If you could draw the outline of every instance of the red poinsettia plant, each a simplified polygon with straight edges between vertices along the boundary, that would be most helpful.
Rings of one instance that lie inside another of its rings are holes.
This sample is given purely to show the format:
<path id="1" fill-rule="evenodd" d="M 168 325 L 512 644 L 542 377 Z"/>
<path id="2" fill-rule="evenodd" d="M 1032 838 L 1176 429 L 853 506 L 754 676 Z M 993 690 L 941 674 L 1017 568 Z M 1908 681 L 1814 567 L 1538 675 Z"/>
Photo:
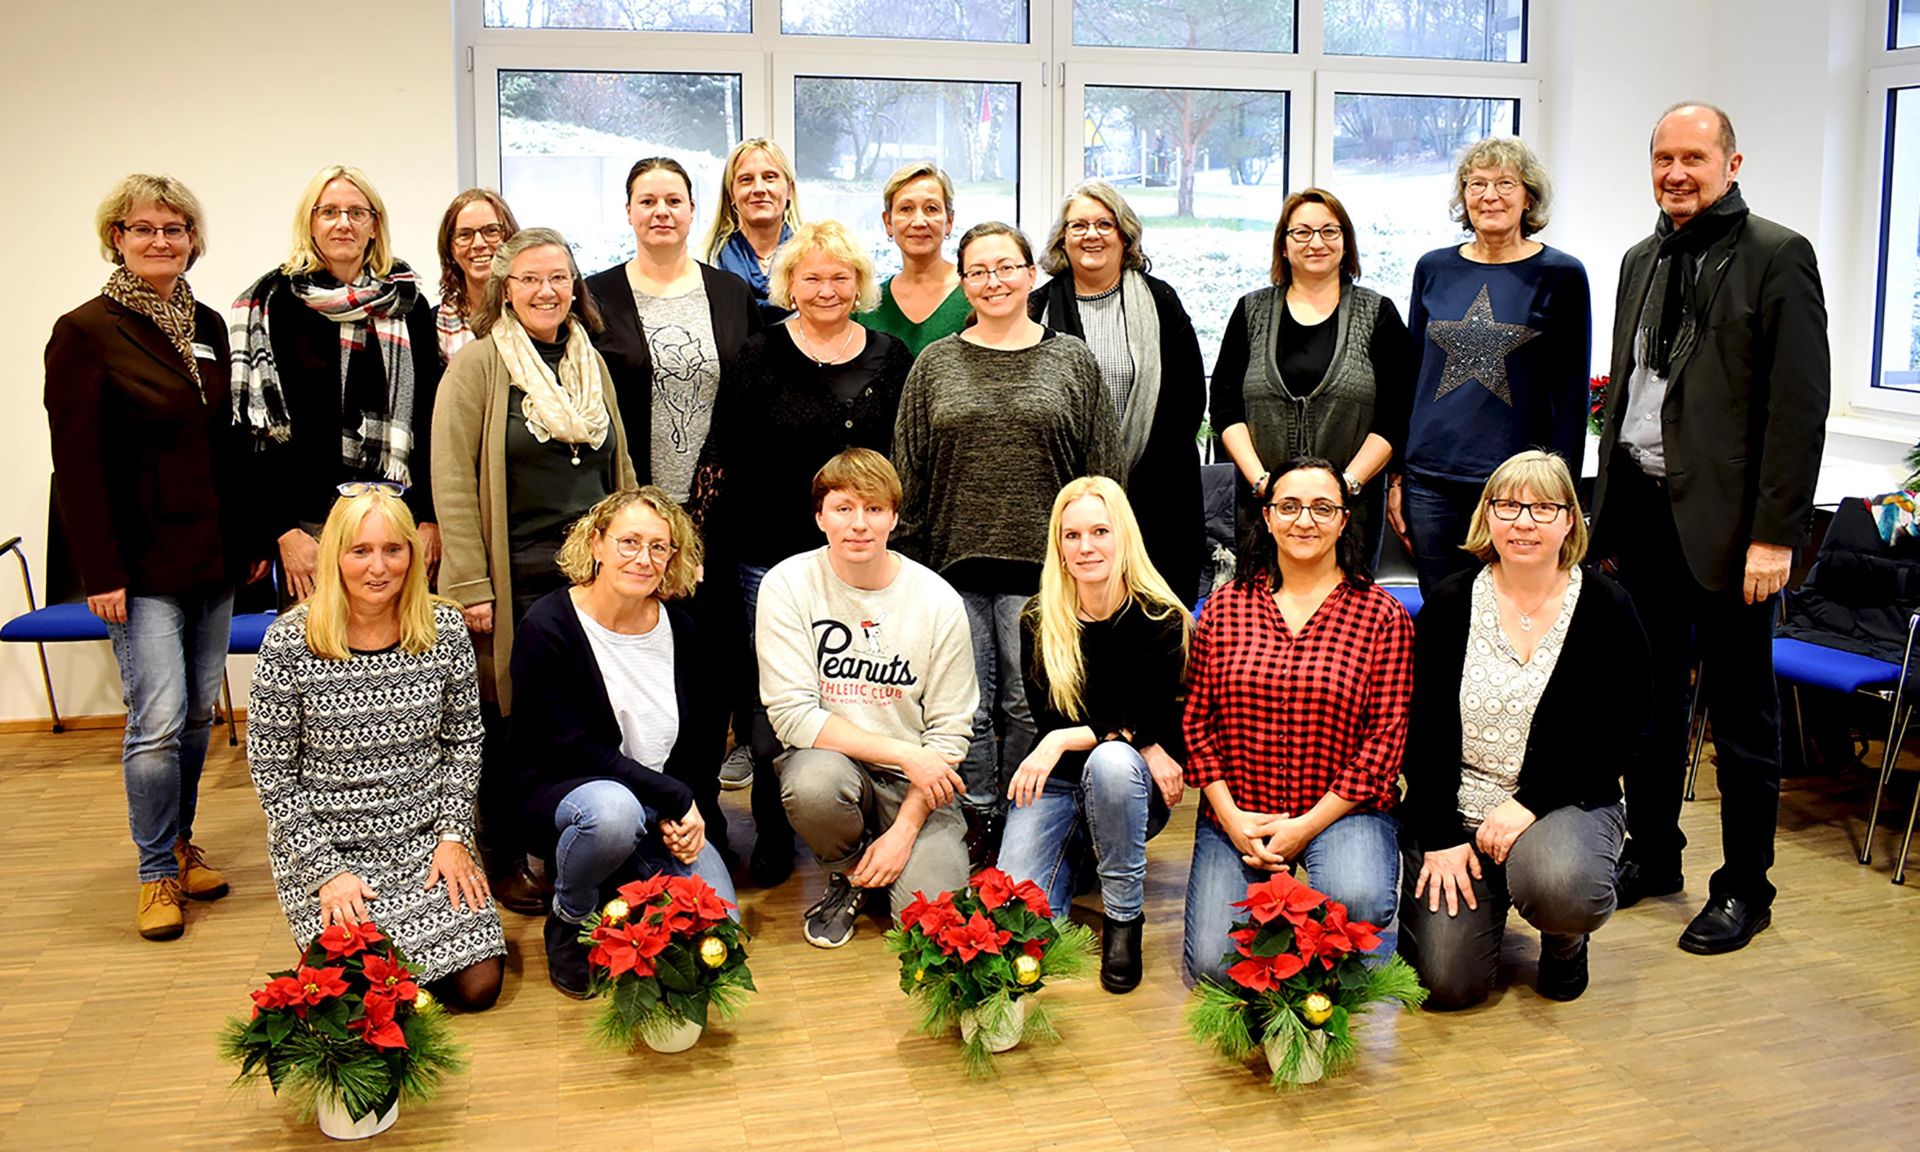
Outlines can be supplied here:
<path id="1" fill-rule="evenodd" d="M 340 1102 L 353 1120 L 384 1112 L 401 1096 L 424 1099 L 432 1095 L 442 1076 L 463 1066 L 443 1011 L 418 984 L 416 969 L 374 923 L 332 925 L 316 938 L 293 968 L 271 974 L 266 985 L 250 994 L 254 1006 L 248 1019 L 229 1018 L 219 1039 L 223 1057 L 240 1065 L 237 1084 L 266 1078 L 274 1091 L 295 1101 L 302 1115 L 310 1115 L 322 1097 Z"/>
<path id="2" fill-rule="evenodd" d="M 658 1038 L 689 1023 L 705 1029 L 711 1014 L 727 1020 L 738 1013 L 748 992 L 756 990 L 746 964 L 745 933 L 728 914 L 734 906 L 700 877 L 660 874 L 622 886 L 597 919 L 584 925 L 580 940 L 588 945 L 592 994 L 609 1000 L 593 1027 L 594 1035 L 608 1046 L 628 1048 L 640 1037 Z"/>
<path id="3" fill-rule="evenodd" d="M 1233 905 L 1248 912 L 1228 933 L 1234 947 L 1222 957 L 1226 981 L 1203 980 L 1196 989 L 1188 1020 L 1194 1036 L 1232 1059 L 1243 1059 L 1255 1046 L 1267 1046 L 1276 1086 L 1339 1071 L 1351 1064 L 1355 1051 L 1350 1018 L 1385 1000 L 1416 1007 L 1427 996 L 1411 966 L 1396 953 L 1381 959 L 1370 956 L 1382 943 L 1377 926 L 1350 918 L 1347 907 L 1282 871 L 1248 887 L 1246 898 Z M 1301 1076 L 1302 1066 L 1313 1067 L 1314 1075 Z"/>
<path id="4" fill-rule="evenodd" d="M 1610 377 L 1607 373 L 1590 377 L 1589 388 L 1589 405 L 1587 423 L 1589 431 L 1596 436 L 1603 434 L 1606 413 L 1607 399 Z"/>
<path id="5" fill-rule="evenodd" d="M 1048 979 L 1084 974 L 1094 951 L 1091 931 L 1062 917 L 1056 920 L 1045 893 L 1030 880 L 1017 882 L 998 868 L 985 868 L 971 878 L 968 888 L 929 899 L 920 891 L 900 915 L 898 926 L 887 933 L 886 948 L 900 957 L 902 990 L 917 1000 L 921 1009 L 920 1028 L 928 1034 L 941 1034 L 958 1021 L 963 1024 L 963 1060 L 975 1074 L 990 1068 L 987 1040 L 992 1035 L 1017 1026 L 1019 1038 L 1058 1038 L 1044 1010 L 1033 1003 L 1016 1013 L 1012 1002 L 1040 990 Z M 967 1027 L 969 1013 L 980 1027 Z"/>

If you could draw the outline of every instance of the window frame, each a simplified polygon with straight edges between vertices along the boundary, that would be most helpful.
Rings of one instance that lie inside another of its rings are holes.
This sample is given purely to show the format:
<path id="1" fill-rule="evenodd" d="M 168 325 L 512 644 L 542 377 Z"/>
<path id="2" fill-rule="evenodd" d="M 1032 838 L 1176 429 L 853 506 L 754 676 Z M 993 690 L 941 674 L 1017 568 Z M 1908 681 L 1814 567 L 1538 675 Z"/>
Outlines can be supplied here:
<path id="1" fill-rule="evenodd" d="M 1845 340 L 1849 331 L 1866 346 L 1865 373 L 1851 373 L 1844 394 L 1848 411 L 1857 416 L 1891 415 L 1911 419 L 1920 416 L 1920 390 L 1908 391 L 1880 387 L 1886 299 L 1894 141 L 1891 134 L 1894 95 L 1904 89 L 1920 89 L 1920 47 L 1888 52 L 1889 57 L 1907 62 L 1869 69 L 1861 155 L 1878 159 L 1877 178 L 1863 180 L 1863 207 L 1858 219 L 1860 267 L 1873 269 L 1871 307 L 1858 309 L 1856 322 L 1832 332 L 1835 340 Z M 1889 0 L 1890 10 L 1898 0 Z"/>

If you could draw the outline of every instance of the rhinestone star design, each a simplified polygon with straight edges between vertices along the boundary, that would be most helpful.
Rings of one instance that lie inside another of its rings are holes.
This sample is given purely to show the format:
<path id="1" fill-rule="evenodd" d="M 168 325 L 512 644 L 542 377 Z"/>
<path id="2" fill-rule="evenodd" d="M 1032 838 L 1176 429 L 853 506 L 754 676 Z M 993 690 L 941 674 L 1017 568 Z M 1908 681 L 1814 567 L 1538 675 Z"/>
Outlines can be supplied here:
<path id="1" fill-rule="evenodd" d="M 1506 359 L 1509 354 L 1542 333 L 1523 325 L 1496 322 L 1493 313 L 1487 287 L 1484 283 L 1463 319 L 1456 321 L 1431 321 L 1427 326 L 1428 337 L 1447 353 L 1441 381 L 1435 393 L 1435 400 L 1476 379 L 1491 393 L 1511 408 L 1513 401 L 1509 384 Z"/>

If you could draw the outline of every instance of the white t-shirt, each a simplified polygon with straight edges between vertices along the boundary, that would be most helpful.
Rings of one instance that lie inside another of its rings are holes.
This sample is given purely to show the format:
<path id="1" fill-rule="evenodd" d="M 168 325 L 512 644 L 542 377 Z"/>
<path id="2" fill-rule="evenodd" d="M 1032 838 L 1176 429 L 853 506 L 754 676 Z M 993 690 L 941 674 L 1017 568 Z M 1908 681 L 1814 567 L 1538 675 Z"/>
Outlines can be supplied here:
<path id="1" fill-rule="evenodd" d="M 662 771 L 677 739 L 679 722 L 674 675 L 674 640 L 671 626 L 664 609 L 650 632 L 631 636 L 604 628 L 577 604 L 573 605 L 600 669 L 607 695 L 622 734 L 621 754 L 654 771 Z"/>

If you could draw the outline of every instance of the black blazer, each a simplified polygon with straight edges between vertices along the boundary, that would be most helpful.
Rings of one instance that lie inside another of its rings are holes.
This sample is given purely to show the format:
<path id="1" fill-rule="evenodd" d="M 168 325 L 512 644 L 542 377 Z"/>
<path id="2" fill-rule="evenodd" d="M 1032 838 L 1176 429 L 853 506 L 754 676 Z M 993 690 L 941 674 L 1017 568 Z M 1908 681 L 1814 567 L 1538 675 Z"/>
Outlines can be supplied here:
<path id="1" fill-rule="evenodd" d="M 698 639 L 691 615 L 676 603 L 663 606 L 674 640 L 674 684 L 680 732 L 663 772 L 647 768 L 621 754 L 622 735 L 590 644 L 567 589 L 562 588 L 536 601 L 517 628 L 511 660 L 514 709 L 509 721 L 511 760 L 526 821 L 526 843 L 535 853 L 549 856 L 558 840 L 553 818 L 560 801 L 578 785 L 598 780 L 618 781 L 663 819 L 680 819 L 693 806 L 701 720 L 696 714 L 705 693 L 697 675 Z"/>
<path id="2" fill-rule="evenodd" d="M 623 262 L 587 278 L 585 283 L 605 322 L 603 331 L 593 336 L 593 342 L 606 363 L 613 381 L 638 483 L 651 484 L 651 425 L 654 367 Z M 709 303 L 711 322 L 721 364 L 720 390 L 728 389 L 737 354 L 748 337 L 763 328 L 762 314 L 750 288 L 738 277 L 705 264 L 698 264 Z"/>
<path id="3" fill-rule="evenodd" d="M 1177 595 L 1189 604 L 1196 595 L 1205 549 L 1205 523 L 1197 433 L 1206 403 L 1206 376 L 1195 330 L 1173 287 L 1150 274 L 1144 277 L 1154 300 L 1160 337 L 1161 389 L 1147 445 L 1124 485 L 1152 563 Z M 1049 328 L 1084 338 L 1070 273 L 1057 276 L 1029 299 L 1029 310 L 1036 318 L 1044 309 Z"/>
<path id="4" fill-rule="evenodd" d="M 1705 253 L 1698 290 L 1699 339 L 1673 362 L 1662 411 L 1664 447 L 1673 512 L 1689 570 L 1708 590 L 1740 589 L 1744 580 L 1746 548 L 1754 541 L 1799 548 L 1809 539 L 1813 494 L 1822 455 L 1830 382 L 1826 311 L 1814 251 L 1804 236 L 1752 214 Z M 1619 277 L 1606 422 L 1601 441 L 1594 511 L 1595 555 L 1609 555 L 1615 534 L 1634 531 L 1635 525 L 1610 518 L 1606 498 L 1624 404 L 1634 359 L 1634 337 L 1655 264 L 1657 238 L 1650 236 L 1625 253 Z"/>
<path id="5" fill-rule="evenodd" d="M 86 592 L 95 595 L 125 588 L 133 595 L 171 595 L 238 582 L 250 560 L 267 554 L 260 532 L 252 532 L 241 500 L 247 486 L 238 479 L 248 446 L 231 415 L 228 331 L 217 312 L 203 304 L 195 305 L 195 342 L 209 354 L 196 356 L 205 402 L 179 352 L 154 322 L 102 295 L 59 318 L 45 351 L 45 392 L 57 491 L 70 548 Z"/>
<path id="6" fill-rule="evenodd" d="M 1651 658 L 1647 637 L 1625 589 L 1609 578 L 1589 568 L 1552 675 L 1533 714 L 1515 799 L 1538 817 L 1571 804 L 1589 811 L 1621 800 L 1619 780 L 1644 753 L 1652 711 Z M 1406 751 L 1401 773 L 1407 792 L 1397 812 L 1403 827 L 1422 851 L 1446 849 L 1472 840 L 1458 810 L 1462 736 L 1459 693 L 1465 658 L 1475 569 L 1441 581 L 1415 618 L 1415 675 Z"/>

